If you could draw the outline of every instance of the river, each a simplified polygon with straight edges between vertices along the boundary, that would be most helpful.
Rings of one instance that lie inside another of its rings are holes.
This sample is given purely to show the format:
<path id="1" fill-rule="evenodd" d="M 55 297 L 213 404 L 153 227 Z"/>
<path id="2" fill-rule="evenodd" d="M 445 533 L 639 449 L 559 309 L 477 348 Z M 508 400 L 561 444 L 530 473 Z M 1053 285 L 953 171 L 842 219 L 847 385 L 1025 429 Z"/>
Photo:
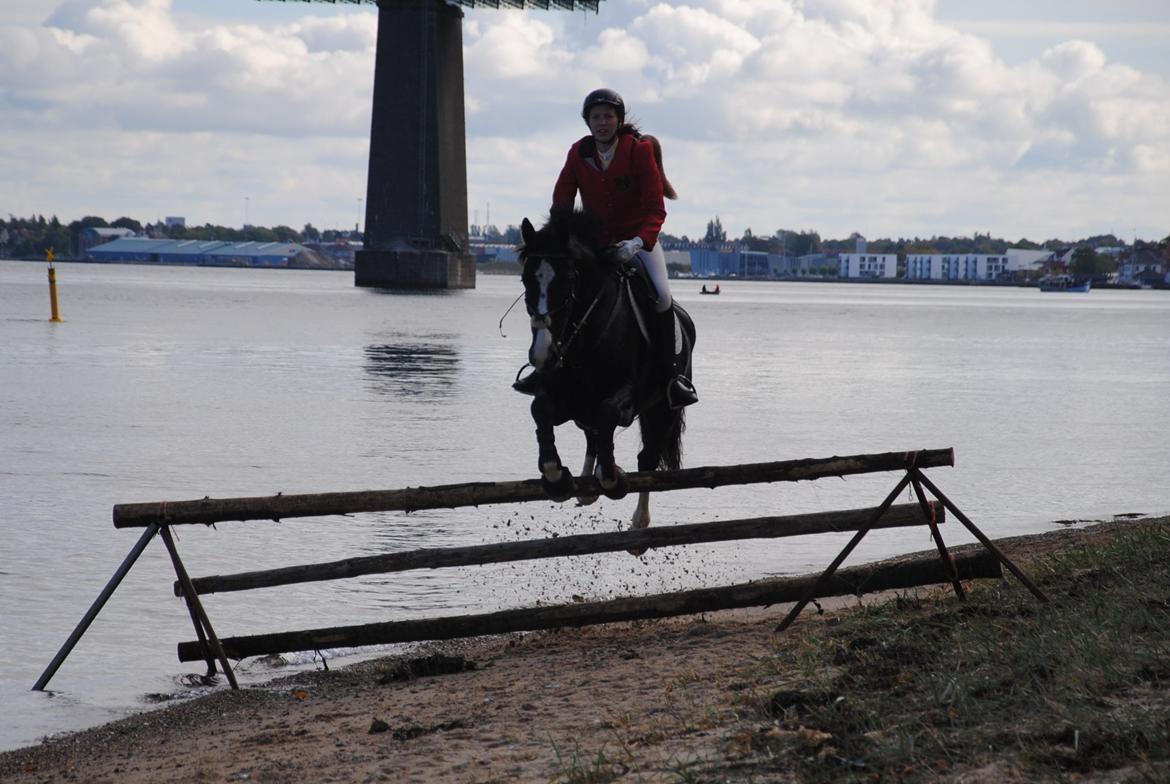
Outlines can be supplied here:
<path id="1" fill-rule="evenodd" d="M 0 626 L 6 654 L 0 661 L 0 750 L 29 744 L 48 734 L 90 726 L 155 704 L 153 695 L 187 696 L 202 666 L 178 663 L 174 644 L 194 638 L 185 607 L 171 592 L 173 572 L 161 541 L 151 544 L 44 692 L 29 690 L 134 543 L 140 531 L 113 529 L 110 510 L 117 503 L 371 489 L 534 477 L 535 441 L 526 398 L 508 389 L 527 349 L 528 325 L 520 305 L 497 325 L 521 289 L 514 277 L 481 275 L 475 290 L 398 294 L 353 287 L 352 273 L 58 263 L 62 323 L 51 323 L 44 264 L 2 261 L 0 268 Z M 1072 294 L 1013 288 L 724 281 L 720 297 L 700 296 L 698 280 L 673 283 L 699 328 L 694 379 L 702 401 L 689 410 L 684 463 L 699 466 L 928 448 L 955 447 L 956 466 L 930 470 L 932 479 L 992 538 L 1050 530 L 1058 521 L 1169 512 L 1170 296 L 1160 291 L 1100 291 Z M 640 560 L 625 554 L 409 573 L 210 596 L 205 603 L 221 636 L 450 614 L 717 584 L 823 569 L 843 544 L 843 534 L 653 551 Z M 193 576 L 201 576 L 411 549 L 617 529 L 627 524 L 633 498 L 583 508 L 550 503 L 181 528 L 177 546 Z M 672 492 L 653 499 L 656 525 L 869 506 L 880 502 L 898 477 L 888 474 L 794 484 Z M 924 531 L 870 533 L 846 565 L 931 546 Z M 321 666 L 311 655 L 242 663 L 239 677 L 249 684 L 290 666 Z M 570 426 L 558 432 L 565 462 L 577 467 L 583 442 Z M 618 436 L 618 462 L 632 469 L 638 447 L 636 427 Z M 947 543 L 972 541 L 958 525 L 946 525 Z"/>

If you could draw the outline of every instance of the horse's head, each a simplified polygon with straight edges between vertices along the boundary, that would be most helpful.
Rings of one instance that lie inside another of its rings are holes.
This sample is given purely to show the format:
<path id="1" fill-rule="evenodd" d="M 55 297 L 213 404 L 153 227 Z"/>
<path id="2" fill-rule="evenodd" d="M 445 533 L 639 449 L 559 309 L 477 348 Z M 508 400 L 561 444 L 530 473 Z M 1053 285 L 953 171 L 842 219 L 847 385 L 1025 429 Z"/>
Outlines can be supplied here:
<path id="1" fill-rule="evenodd" d="M 581 326 L 582 308 L 587 308 L 598 289 L 598 252 L 588 241 L 587 218 L 580 213 L 554 213 L 548 223 L 538 232 L 526 217 L 521 226 L 523 245 L 520 253 L 526 308 L 530 317 L 533 336 L 529 351 L 529 362 L 538 370 L 554 367 L 563 360 L 565 352 Z"/>

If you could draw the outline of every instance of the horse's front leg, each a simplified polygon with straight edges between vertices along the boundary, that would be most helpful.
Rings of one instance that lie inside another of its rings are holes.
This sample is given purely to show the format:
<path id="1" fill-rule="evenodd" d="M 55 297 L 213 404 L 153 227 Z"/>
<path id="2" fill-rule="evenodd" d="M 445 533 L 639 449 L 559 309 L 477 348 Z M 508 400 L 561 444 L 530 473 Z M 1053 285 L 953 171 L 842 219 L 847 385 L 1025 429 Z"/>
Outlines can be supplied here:
<path id="1" fill-rule="evenodd" d="M 558 413 L 555 405 L 546 395 L 538 394 L 533 400 L 530 410 L 535 423 L 538 448 L 538 469 L 544 490 L 550 499 L 558 502 L 566 500 L 573 496 L 574 484 L 571 472 L 563 466 L 555 445 L 555 426 L 558 422 Z"/>

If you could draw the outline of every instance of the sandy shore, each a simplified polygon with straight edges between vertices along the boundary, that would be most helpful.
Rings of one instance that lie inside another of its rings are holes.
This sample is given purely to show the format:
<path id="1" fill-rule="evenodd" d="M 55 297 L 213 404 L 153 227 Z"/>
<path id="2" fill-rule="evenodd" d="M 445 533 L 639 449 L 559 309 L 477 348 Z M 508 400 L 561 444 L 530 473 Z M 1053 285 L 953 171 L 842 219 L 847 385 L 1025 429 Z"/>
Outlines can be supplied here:
<path id="1" fill-rule="evenodd" d="M 298 674 L 260 687 L 218 693 L 0 755 L 0 778 L 7 782 L 69 781 L 138 783 L 157 782 L 416 782 L 609 781 L 617 774 L 630 781 L 679 781 L 679 766 L 695 759 L 734 754 L 735 739 L 723 731 L 757 694 L 783 687 L 779 676 L 756 665 L 808 624 L 830 623 L 859 603 L 857 598 L 822 604 L 821 615 L 812 608 L 782 637 L 774 632 L 787 607 L 715 613 L 682 619 L 616 624 L 585 629 L 481 639 L 433 646 L 461 671 L 402 679 L 398 660 L 382 659 L 335 671 Z M 1108 534 L 1115 522 L 1000 541 L 1008 556 L 1022 563 L 1035 554 Z"/>

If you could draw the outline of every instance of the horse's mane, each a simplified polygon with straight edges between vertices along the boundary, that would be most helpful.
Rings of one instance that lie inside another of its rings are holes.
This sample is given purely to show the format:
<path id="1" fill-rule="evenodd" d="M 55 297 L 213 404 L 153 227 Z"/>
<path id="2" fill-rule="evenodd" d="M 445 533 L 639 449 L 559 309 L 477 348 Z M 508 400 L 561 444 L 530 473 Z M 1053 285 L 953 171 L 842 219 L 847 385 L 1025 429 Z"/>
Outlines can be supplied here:
<path id="1" fill-rule="evenodd" d="M 546 222 L 530 240 L 519 247 L 519 259 L 523 265 L 532 253 L 562 253 L 568 251 L 571 237 L 588 250 L 588 256 L 597 261 L 604 261 L 609 254 L 604 253 L 596 238 L 600 235 L 600 222 L 588 212 L 578 209 L 564 209 L 552 208 Z"/>

